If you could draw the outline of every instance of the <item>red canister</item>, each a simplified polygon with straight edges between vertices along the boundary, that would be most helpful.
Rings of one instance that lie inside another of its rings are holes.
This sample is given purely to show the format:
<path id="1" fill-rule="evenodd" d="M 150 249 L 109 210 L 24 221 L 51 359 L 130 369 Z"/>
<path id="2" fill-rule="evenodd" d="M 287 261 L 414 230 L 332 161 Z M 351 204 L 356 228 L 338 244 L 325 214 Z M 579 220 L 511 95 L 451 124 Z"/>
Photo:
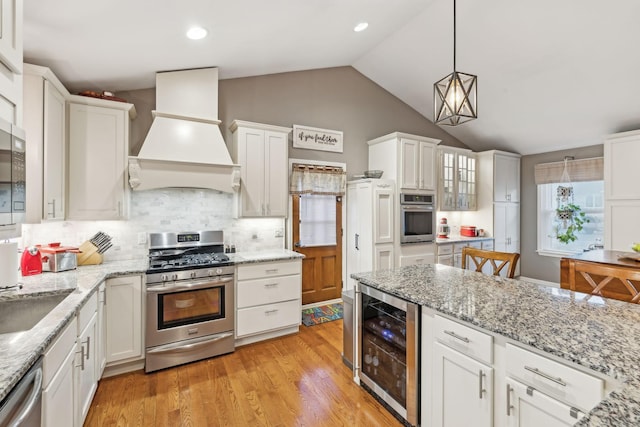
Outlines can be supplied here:
<path id="1" fill-rule="evenodd" d="M 474 226 L 470 226 L 462 225 L 460 228 L 460 234 L 461 236 L 470 237 L 476 237 L 476 227 Z"/>

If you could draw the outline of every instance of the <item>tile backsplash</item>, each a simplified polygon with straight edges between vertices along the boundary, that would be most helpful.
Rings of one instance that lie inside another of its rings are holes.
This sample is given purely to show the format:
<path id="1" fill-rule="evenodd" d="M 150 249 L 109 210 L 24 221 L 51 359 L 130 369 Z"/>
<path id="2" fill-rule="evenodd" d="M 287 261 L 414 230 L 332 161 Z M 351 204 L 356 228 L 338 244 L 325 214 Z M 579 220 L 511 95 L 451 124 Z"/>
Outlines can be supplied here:
<path id="1" fill-rule="evenodd" d="M 233 195 L 205 189 L 163 189 L 131 192 L 129 221 L 65 221 L 47 222 L 40 224 L 26 224 L 22 226 L 22 237 L 18 240 L 20 247 L 51 242 L 60 242 L 64 245 L 72 246 L 79 245 L 99 231 L 104 232 L 112 237 L 114 246 L 104 254 L 105 260 L 123 260 L 147 256 L 147 233 L 152 232 L 177 231 L 193 231 L 209 229 L 224 231 L 225 243 L 235 245 L 238 251 L 251 251 L 279 249 L 284 248 L 284 237 L 274 237 L 284 235 L 285 221 L 281 218 L 235 219 L 232 214 L 235 200 Z M 139 237 L 144 237 L 145 243 L 139 243 Z"/>

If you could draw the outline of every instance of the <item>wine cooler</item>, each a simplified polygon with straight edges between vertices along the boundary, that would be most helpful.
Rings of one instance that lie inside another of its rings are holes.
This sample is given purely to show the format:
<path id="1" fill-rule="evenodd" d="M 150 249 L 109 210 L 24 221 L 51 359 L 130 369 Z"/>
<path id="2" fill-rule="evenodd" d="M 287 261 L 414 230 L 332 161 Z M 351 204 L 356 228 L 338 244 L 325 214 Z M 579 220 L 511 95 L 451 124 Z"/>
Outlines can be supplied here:
<path id="1" fill-rule="evenodd" d="M 356 376 L 365 387 L 410 424 L 418 426 L 419 416 L 418 376 L 419 372 L 419 306 L 359 283 L 356 295 L 359 319 L 356 371 Z"/>

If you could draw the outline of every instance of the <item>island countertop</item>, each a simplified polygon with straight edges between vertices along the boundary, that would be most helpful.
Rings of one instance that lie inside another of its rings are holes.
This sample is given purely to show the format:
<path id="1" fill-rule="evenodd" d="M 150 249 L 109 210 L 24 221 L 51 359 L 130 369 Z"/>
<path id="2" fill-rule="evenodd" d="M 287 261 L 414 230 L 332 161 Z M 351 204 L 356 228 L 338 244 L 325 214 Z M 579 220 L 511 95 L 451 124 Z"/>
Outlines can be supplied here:
<path id="1" fill-rule="evenodd" d="M 421 265 L 368 273 L 352 274 L 353 279 L 390 294 L 432 309 L 476 326 L 601 373 L 622 382 L 622 388 L 611 393 L 588 414 L 579 421 L 577 425 L 599 426 L 640 426 L 640 334 L 638 330 L 640 323 L 640 306 L 623 302 L 517 280 L 483 275 L 479 273 L 442 265 Z"/>

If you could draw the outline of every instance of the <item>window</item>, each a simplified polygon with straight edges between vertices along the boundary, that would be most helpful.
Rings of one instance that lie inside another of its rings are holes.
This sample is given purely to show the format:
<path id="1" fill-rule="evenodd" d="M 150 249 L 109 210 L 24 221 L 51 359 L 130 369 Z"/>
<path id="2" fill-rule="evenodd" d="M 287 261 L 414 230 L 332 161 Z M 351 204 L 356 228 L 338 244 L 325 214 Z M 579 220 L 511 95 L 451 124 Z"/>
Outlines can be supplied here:
<path id="1" fill-rule="evenodd" d="M 578 206 L 585 215 L 581 231 L 575 231 L 576 240 L 564 243 L 557 236 L 557 229 L 563 234 L 568 224 L 558 217 L 556 210 L 562 202 L 558 200 L 557 191 L 558 187 L 568 185 L 559 183 L 547 183 L 538 185 L 538 252 L 542 255 L 559 256 L 596 248 L 602 248 L 604 227 L 604 180 L 573 182 L 569 185 L 573 188 L 573 204 Z"/>
<path id="2" fill-rule="evenodd" d="M 336 196 L 330 195 L 301 194 L 300 199 L 300 245 L 304 247 L 321 246 L 331 246 L 337 244 L 336 227 Z"/>

